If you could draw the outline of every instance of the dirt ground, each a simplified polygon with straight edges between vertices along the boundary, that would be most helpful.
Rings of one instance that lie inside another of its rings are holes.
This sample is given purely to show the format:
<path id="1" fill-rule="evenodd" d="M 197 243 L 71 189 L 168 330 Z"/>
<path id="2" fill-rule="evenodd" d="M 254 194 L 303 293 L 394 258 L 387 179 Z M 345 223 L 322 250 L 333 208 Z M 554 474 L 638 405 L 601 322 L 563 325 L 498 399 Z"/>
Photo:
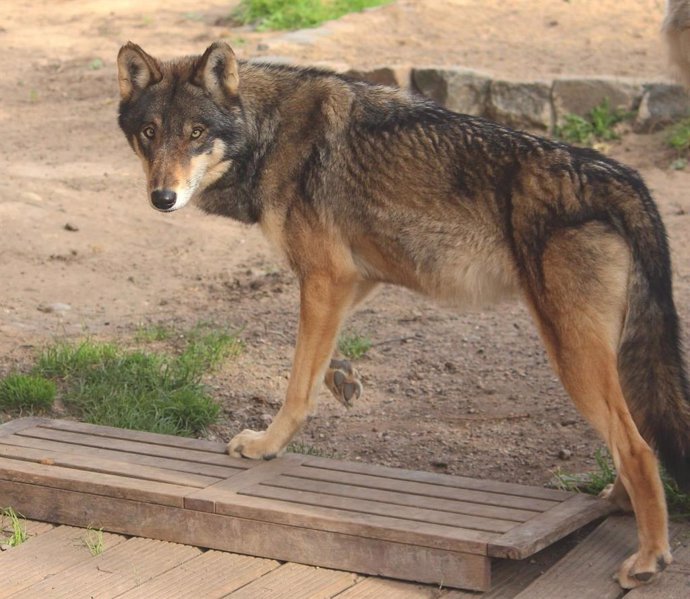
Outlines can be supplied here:
<path id="1" fill-rule="evenodd" d="M 242 329 L 247 351 L 209 381 L 223 409 L 222 420 L 209 434 L 226 440 L 245 427 L 264 428 L 278 407 L 286 386 L 297 321 L 297 287 L 290 273 L 271 252 L 258 230 L 188 209 L 167 216 L 148 207 L 141 168 L 116 126 L 117 94 L 115 59 L 119 45 L 130 39 L 161 58 L 202 51 L 215 38 L 229 41 L 240 56 L 286 56 L 303 63 L 332 61 L 363 67 L 379 64 L 464 65 L 523 80 L 558 74 L 624 75 L 659 81 L 669 77 L 658 32 L 664 2 L 652 0 L 454 0 L 399 1 L 380 9 L 346 17 L 316 34 L 259 33 L 229 25 L 226 18 L 234 2 L 25 0 L 5 3 L 0 20 L 0 50 L 4 59 L 0 79 L 0 220 L 2 228 L 0 239 L 0 374 L 28 365 L 35 348 L 57 336 L 129 339 L 140 323 L 173 323 L 182 327 L 209 320 Z M 348 412 L 322 391 L 320 404 L 297 441 L 329 455 L 384 464 L 538 484 L 547 481 L 554 467 L 576 472 L 590 468 L 599 442 L 574 409 L 548 365 L 535 330 L 523 307 L 505 304 L 484 313 L 455 314 L 401 289 L 386 288 L 351 319 L 346 330 L 369 336 L 376 346 L 356 364 L 365 379 L 365 396 Z M 610 154 L 641 170 L 660 205 L 671 238 L 677 302 L 686 331 L 690 328 L 690 173 L 669 169 L 672 158 L 662 145 L 663 136 L 629 136 L 610 147 Z M 568 462 L 558 458 L 562 449 L 572 453 Z"/>

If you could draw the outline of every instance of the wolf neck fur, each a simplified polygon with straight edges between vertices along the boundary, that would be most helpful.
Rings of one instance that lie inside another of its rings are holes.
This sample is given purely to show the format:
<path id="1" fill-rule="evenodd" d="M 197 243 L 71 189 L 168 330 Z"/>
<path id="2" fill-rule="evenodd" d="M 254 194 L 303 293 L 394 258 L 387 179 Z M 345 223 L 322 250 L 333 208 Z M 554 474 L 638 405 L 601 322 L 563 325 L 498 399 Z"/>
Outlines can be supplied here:
<path id="1" fill-rule="evenodd" d="M 315 148 L 328 143 L 327 135 L 332 136 L 334 131 L 341 131 L 345 124 L 331 122 L 348 113 L 352 98 L 347 83 L 332 74 L 306 69 L 302 71 L 318 81 L 321 94 L 314 95 L 314 85 L 295 85 L 294 77 L 288 76 L 290 68 L 271 65 L 255 65 L 240 62 L 240 105 L 244 145 L 231 152 L 229 167 L 220 179 L 205 191 L 198 204 L 202 210 L 252 224 L 260 222 L 265 207 L 278 198 L 283 202 L 298 193 L 300 176 Z"/>

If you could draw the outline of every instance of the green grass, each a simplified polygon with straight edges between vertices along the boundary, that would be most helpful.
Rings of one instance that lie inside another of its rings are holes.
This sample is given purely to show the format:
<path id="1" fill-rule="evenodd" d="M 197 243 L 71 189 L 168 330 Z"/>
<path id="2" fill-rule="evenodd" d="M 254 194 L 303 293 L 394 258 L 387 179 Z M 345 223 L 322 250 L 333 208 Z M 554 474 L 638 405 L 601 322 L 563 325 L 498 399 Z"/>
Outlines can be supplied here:
<path id="1" fill-rule="evenodd" d="M 554 479 L 557 487 L 563 490 L 582 492 L 597 495 L 609 484 L 613 483 L 617 475 L 608 451 L 599 448 L 595 453 L 596 469 L 588 473 L 576 474 L 565 473 L 560 467 L 554 474 Z M 673 516 L 686 519 L 690 517 L 690 495 L 679 490 L 677 485 L 662 471 L 662 480 L 670 514 Z"/>
<path id="2" fill-rule="evenodd" d="M 172 338 L 175 334 L 175 329 L 171 326 L 166 325 L 159 323 L 155 323 L 146 325 L 142 324 L 138 326 L 135 335 L 135 341 L 142 343 L 148 343 L 166 341 Z"/>
<path id="3" fill-rule="evenodd" d="M 199 434 L 218 417 L 219 407 L 209 395 L 202 381 L 203 376 L 214 369 L 226 358 L 242 352 L 242 345 L 235 335 L 205 324 L 177 336 L 183 341 L 180 349 L 175 355 L 138 349 L 126 349 L 117 345 L 86 340 L 76 343 L 57 343 L 45 349 L 39 356 L 34 370 L 35 375 L 58 381 L 63 404 L 72 414 L 87 422 L 131 429 L 190 436 Z"/>
<path id="4" fill-rule="evenodd" d="M 259 30 L 290 30 L 314 27 L 326 21 L 336 19 L 348 13 L 361 11 L 367 8 L 388 4 L 392 0 L 242 0 L 237 9 L 233 14 L 233 18 L 244 24 L 255 24 Z"/>
<path id="5" fill-rule="evenodd" d="M 598 495 L 607 485 L 614 482 L 616 475 L 611 459 L 607 451 L 602 449 L 598 449 L 595 453 L 596 470 L 587 473 L 579 474 L 571 474 L 565 472 L 559 467 L 554 474 L 556 486 L 562 490 L 584 492 L 590 494 Z"/>
<path id="6" fill-rule="evenodd" d="M 92 556 L 95 557 L 101 554 L 105 550 L 103 530 L 101 527 L 97 529 L 89 526 L 86 531 L 85 535 L 82 537 L 82 541 L 89 551 Z"/>
<path id="7" fill-rule="evenodd" d="M 334 459 L 338 457 L 337 455 L 310 445 L 299 442 L 291 442 L 286 449 L 287 452 L 319 457 L 325 457 Z"/>
<path id="8" fill-rule="evenodd" d="M 13 508 L 8 507 L 0 510 L 0 528 L 3 533 L 10 533 L 10 536 L 0 540 L 0 544 L 7 545 L 14 548 L 24 542 L 27 538 L 26 528 L 23 522 L 21 514 L 17 514 Z"/>
<path id="9" fill-rule="evenodd" d="M 41 376 L 13 373 L 0 381 L 0 409 L 23 411 L 46 410 L 50 409 L 55 399 L 57 390 L 55 383 Z"/>
<path id="10" fill-rule="evenodd" d="M 690 118 L 686 118 L 669 127 L 666 140 L 668 145 L 677 152 L 679 156 L 686 155 L 690 149 Z"/>
<path id="11" fill-rule="evenodd" d="M 371 348 L 372 344 L 371 340 L 366 337 L 353 333 L 349 334 L 343 334 L 338 341 L 338 349 L 347 358 L 354 360 L 358 359 L 365 355 Z"/>
<path id="12" fill-rule="evenodd" d="M 598 142 L 612 141 L 620 137 L 615 128 L 620 123 L 629 118 L 629 114 L 625 111 L 611 107 L 609 100 L 605 98 L 601 103 L 593 108 L 584 118 L 573 114 L 566 115 L 564 124 L 556 127 L 555 134 L 560 138 L 570 143 L 591 146 Z"/>

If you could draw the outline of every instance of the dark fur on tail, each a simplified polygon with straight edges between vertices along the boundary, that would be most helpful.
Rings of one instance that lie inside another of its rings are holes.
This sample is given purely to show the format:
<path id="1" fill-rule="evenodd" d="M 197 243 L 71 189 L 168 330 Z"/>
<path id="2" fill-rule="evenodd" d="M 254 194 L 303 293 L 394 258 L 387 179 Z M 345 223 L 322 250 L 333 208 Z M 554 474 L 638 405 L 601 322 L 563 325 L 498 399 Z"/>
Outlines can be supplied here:
<path id="1" fill-rule="evenodd" d="M 640 178 L 635 174 L 629 180 L 637 196 L 642 199 L 637 211 L 627 211 L 627 218 L 619 224 L 624 228 L 632 250 L 633 261 L 628 290 L 628 308 L 618 355 L 618 369 L 625 397 L 637 426 L 645 440 L 656 449 L 665 468 L 683 490 L 690 490 L 690 389 L 686 375 L 678 319 L 672 292 L 670 255 L 665 230 L 655 205 Z"/>

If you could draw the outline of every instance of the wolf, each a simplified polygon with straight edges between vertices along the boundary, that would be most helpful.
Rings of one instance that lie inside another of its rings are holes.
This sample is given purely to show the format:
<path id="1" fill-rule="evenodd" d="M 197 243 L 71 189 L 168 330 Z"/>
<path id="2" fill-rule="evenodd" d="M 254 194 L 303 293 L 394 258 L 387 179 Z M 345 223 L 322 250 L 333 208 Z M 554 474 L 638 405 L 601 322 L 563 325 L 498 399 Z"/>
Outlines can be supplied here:
<path id="1" fill-rule="evenodd" d="M 666 233 L 654 201 L 637 172 L 597 152 L 515 131 L 485 119 L 450 112 L 437 104 L 401 90 L 359 82 L 325 70 L 238 61 L 229 45 L 216 41 L 201 55 L 162 62 L 132 43 L 122 46 L 117 59 L 120 95 L 119 125 L 144 167 L 151 206 L 162 212 L 176 212 L 191 202 L 206 212 L 257 225 L 290 265 L 300 284 L 300 310 L 297 342 L 285 400 L 267 431 L 240 431 L 228 445 L 230 455 L 269 460 L 282 452 L 305 420 L 322 380 L 344 404 L 356 399 L 362 388 L 351 367 L 331 360 L 339 328 L 347 314 L 380 284 L 400 285 L 458 308 L 472 307 L 511 297 L 521 299 L 531 312 L 556 373 L 579 410 L 608 444 L 619 476 L 604 496 L 636 515 L 640 546 L 618 569 L 618 582 L 628 589 L 650 581 L 672 561 L 667 534 L 667 510 L 655 451 L 681 486 L 690 484 L 690 397 L 672 291 L 671 265 Z"/>
<path id="2" fill-rule="evenodd" d="M 669 58 L 677 71 L 680 78 L 686 87 L 690 87 L 690 0 L 666 0 L 665 15 L 662 27 L 669 53 Z"/>

